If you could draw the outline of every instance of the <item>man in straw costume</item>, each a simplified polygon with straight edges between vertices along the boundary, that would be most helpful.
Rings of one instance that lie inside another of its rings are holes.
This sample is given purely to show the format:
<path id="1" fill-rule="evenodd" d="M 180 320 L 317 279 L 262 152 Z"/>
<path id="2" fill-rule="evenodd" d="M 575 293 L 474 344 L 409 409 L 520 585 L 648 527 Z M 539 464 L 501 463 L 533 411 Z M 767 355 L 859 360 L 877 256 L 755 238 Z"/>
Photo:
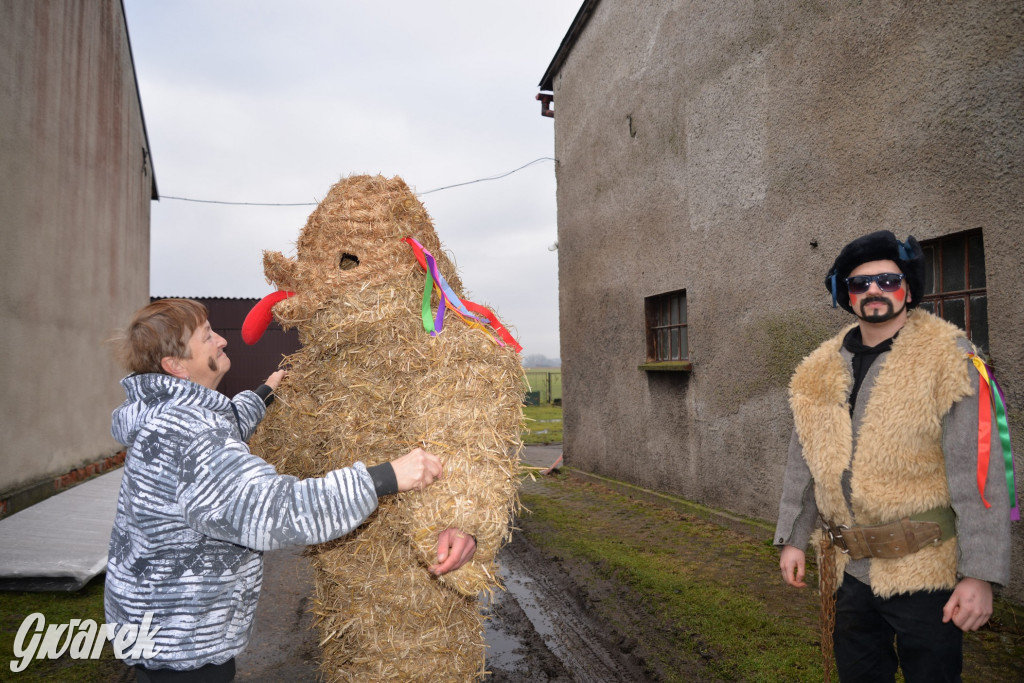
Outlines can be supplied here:
<path id="1" fill-rule="evenodd" d="M 485 675 L 483 625 L 478 596 L 497 587 L 495 555 L 508 537 L 516 505 L 524 380 L 516 343 L 490 310 L 466 300 L 452 262 L 444 252 L 426 210 L 400 177 L 353 176 L 336 183 L 310 216 L 299 237 L 295 260 L 276 252 L 264 254 L 265 276 L 282 291 L 268 300 L 274 306 L 255 318 L 267 324 L 270 310 L 281 326 L 298 328 L 302 349 L 284 360 L 291 373 L 277 393 L 278 400 L 254 440 L 254 447 L 286 472 L 310 477 L 357 460 L 373 464 L 382 452 L 416 446 L 428 447 L 444 463 L 445 479 L 427 491 L 400 495 L 381 505 L 369 521 L 349 537 L 317 547 L 312 553 L 317 582 L 314 612 L 321 635 L 323 673 L 328 680 L 466 681 Z M 434 538 L 453 527 L 452 543 L 469 533 L 477 541 L 475 557 L 459 569 L 439 577 L 429 568 L 437 563 Z"/>
<path id="2" fill-rule="evenodd" d="M 245 443 L 262 418 L 285 371 L 275 371 L 257 391 L 245 391 L 230 399 L 215 389 L 230 367 L 224 338 L 212 331 L 204 305 L 188 299 L 163 299 L 150 304 L 136 313 L 121 339 L 121 359 L 132 374 L 121 381 L 128 398 L 113 412 L 113 436 L 128 448 L 112 533 L 105 585 L 105 619 L 117 629 L 139 628 L 150 619 L 151 648 L 129 654 L 139 681 L 221 683 L 234 679 L 236 655 L 244 649 L 250 635 L 262 578 L 264 550 L 329 541 L 350 532 L 372 513 L 383 494 L 425 488 L 443 476 L 438 457 L 417 447 L 398 459 L 366 467 L 361 461 L 325 472 L 323 477 L 303 480 L 279 475 L 271 465 L 251 453 Z M 454 561 L 443 569 L 454 569 L 459 563 Z"/>
<path id="3" fill-rule="evenodd" d="M 841 681 L 893 681 L 898 667 L 908 681 L 959 681 L 962 664 L 962 632 L 980 629 L 992 614 L 992 584 L 1004 585 L 1009 578 L 1012 475 L 1007 479 L 999 429 L 989 407 L 1002 404 L 986 367 L 961 329 L 919 308 L 925 290 L 924 253 L 912 236 L 902 243 L 888 230 L 856 238 L 841 251 L 824 282 L 834 301 L 858 320 L 804 359 L 792 377 L 789 396 L 795 424 L 774 541 L 781 550 L 780 568 L 787 585 L 804 588 L 805 549 L 816 526 L 823 609 L 823 649 L 827 677 L 831 669 L 831 621 L 834 617 L 834 655 Z"/>

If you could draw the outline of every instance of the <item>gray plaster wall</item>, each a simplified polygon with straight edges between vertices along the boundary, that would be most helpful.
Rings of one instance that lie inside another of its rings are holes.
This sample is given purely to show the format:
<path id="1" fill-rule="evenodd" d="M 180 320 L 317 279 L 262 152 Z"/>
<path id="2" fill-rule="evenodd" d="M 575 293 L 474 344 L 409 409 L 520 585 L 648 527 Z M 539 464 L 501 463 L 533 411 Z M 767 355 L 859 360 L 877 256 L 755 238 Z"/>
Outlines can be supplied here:
<path id="1" fill-rule="evenodd" d="M 150 201 L 155 189 L 121 2 L 117 0 L 1 0 L 0 7 L 0 225 L 2 229 L 0 308 L 4 329 L 0 339 L 0 497 L 120 450 L 109 434 L 110 412 L 124 397 L 118 383 L 122 373 L 113 360 L 107 342 L 134 310 L 148 303 Z"/>
<path id="2" fill-rule="evenodd" d="M 553 80 L 565 448 L 566 464 L 774 522 L 792 423 L 785 387 L 798 360 L 853 318 L 831 307 L 823 278 L 842 245 L 861 234 L 884 228 L 925 240 L 981 227 L 984 233 L 992 357 L 1011 406 L 1016 448 L 1024 448 L 1024 280 L 1022 276 L 1024 200 L 1024 21 L 1020 2 L 711 2 L 600 2 Z M 687 292 L 692 373 L 645 372 L 644 298 L 682 288 Z M 1017 568 L 1009 595 L 1024 598 L 1024 573 Z M 1024 558 L 1024 532 L 1014 530 L 1015 559 Z"/>

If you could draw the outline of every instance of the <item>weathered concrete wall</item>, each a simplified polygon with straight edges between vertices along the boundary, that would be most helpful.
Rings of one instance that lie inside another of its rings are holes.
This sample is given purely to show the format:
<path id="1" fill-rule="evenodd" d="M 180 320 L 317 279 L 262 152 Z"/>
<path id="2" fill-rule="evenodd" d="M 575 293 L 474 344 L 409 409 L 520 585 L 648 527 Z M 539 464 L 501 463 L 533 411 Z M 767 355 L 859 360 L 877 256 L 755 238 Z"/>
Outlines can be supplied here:
<path id="1" fill-rule="evenodd" d="M 883 227 L 924 240 L 980 227 L 984 232 L 992 355 L 1012 407 L 1017 439 L 1024 433 L 1024 280 L 1021 276 L 1024 199 L 1024 22 L 1018 2 L 891 3 L 663 1 L 628 3 L 601 1 L 554 80 L 558 201 L 560 304 L 566 462 L 572 466 L 672 492 L 703 503 L 774 521 L 792 420 L 785 400 L 788 379 L 799 358 L 853 318 L 830 308 L 822 279 L 840 248 L 854 237 Z M 645 360 L 644 297 L 686 288 L 692 373 L 646 373 L 636 367 Z M 1024 571 L 1017 569 L 1010 595 L 1024 598 Z M 1015 528 L 1015 558 L 1024 557 L 1024 531 Z"/>
<path id="2" fill-rule="evenodd" d="M 0 337 L 3 391 L 0 398 L 0 496 L 116 452 L 119 448 L 109 434 L 110 412 L 124 397 L 117 383 L 121 375 L 106 343 L 132 312 L 148 302 L 149 254 L 149 208 L 154 185 L 121 2 L 117 0 L 0 1 L 0 205 L 3 245 L 0 251 L 0 311 L 5 329 Z"/>

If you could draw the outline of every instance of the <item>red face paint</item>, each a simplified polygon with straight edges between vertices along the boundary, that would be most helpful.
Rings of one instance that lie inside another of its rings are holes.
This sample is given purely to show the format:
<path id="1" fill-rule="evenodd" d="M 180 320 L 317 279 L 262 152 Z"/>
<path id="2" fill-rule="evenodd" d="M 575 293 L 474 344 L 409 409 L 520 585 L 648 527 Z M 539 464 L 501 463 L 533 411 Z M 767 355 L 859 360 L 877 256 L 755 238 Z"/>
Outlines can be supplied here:
<path id="1" fill-rule="evenodd" d="M 857 297 L 857 295 L 851 293 L 849 296 L 851 306 L 852 306 L 856 305 Z"/>
<path id="2" fill-rule="evenodd" d="M 901 287 L 900 289 L 892 293 L 894 298 L 898 301 L 903 301 L 906 297 L 906 290 Z"/>

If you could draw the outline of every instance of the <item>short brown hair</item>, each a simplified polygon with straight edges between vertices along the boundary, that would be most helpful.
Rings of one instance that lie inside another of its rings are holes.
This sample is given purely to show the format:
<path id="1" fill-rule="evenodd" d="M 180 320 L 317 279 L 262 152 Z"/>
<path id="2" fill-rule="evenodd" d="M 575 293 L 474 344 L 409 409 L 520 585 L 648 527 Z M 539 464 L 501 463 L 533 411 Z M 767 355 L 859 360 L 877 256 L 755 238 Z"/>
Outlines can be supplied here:
<path id="1" fill-rule="evenodd" d="M 118 341 L 118 356 L 125 369 L 133 373 L 165 373 L 161 364 L 163 357 L 189 358 L 191 354 L 188 343 L 192 333 L 208 319 L 208 309 L 201 303 L 190 299 L 168 298 L 155 301 L 136 312 Z"/>

